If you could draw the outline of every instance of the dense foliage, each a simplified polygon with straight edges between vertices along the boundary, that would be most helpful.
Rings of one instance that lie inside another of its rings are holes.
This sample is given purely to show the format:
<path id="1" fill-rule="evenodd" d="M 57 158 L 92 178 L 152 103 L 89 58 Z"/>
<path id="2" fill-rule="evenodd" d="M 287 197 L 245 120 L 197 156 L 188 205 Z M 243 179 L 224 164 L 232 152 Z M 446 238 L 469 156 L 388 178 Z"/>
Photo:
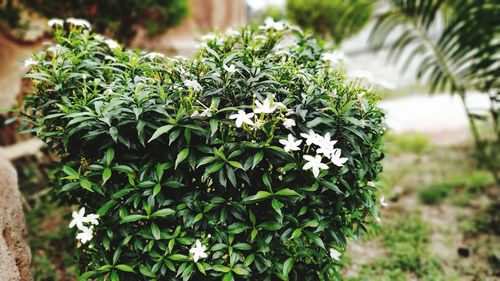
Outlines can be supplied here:
<path id="1" fill-rule="evenodd" d="M 405 71 L 410 65 L 417 64 L 416 77 L 428 82 L 432 92 L 447 91 L 460 96 L 469 119 L 470 126 L 480 163 L 490 170 L 496 179 L 497 184 L 500 184 L 500 155 L 498 148 L 500 144 L 500 85 L 499 80 L 500 70 L 499 65 L 500 51 L 498 37 L 500 30 L 500 2 L 493 0 L 472 1 L 466 0 L 424 0 L 416 2 L 412 0 L 390 0 L 385 11 L 378 18 L 369 38 L 374 50 L 389 50 L 390 58 L 400 63 Z M 490 107 L 487 112 L 476 112 L 466 102 L 467 92 L 482 92 L 489 97 Z M 483 131 L 480 127 L 487 128 Z"/>
<path id="2" fill-rule="evenodd" d="M 330 61 L 313 37 L 288 24 L 268 21 L 265 26 L 207 36 L 192 60 L 166 57 L 160 54 L 126 50 L 81 26 L 54 24 L 57 44 L 33 56 L 29 63 L 34 93 L 25 100 L 25 114 L 30 127 L 61 160 L 53 178 L 54 189 L 66 203 L 79 206 L 70 226 L 79 228 L 81 279 L 116 280 L 328 280 L 339 278 L 337 268 L 343 264 L 341 255 L 348 239 L 362 233 L 370 219 L 378 217 L 373 182 L 381 170 L 381 139 L 384 133 L 382 111 L 375 107 L 377 96 L 372 92 L 347 81 Z"/>
<path id="3" fill-rule="evenodd" d="M 371 17 L 373 11 L 374 1 L 366 0 L 330 0 L 326 1 L 322 0 L 287 0 L 287 16 L 304 28 L 310 28 L 319 34 L 325 36 L 330 36 L 338 45 L 345 39 L 357 33 L 364 27 Z"/>
<path id="4" fill-rule="evenodd" d="M 135 34 L 138 27 L 144 28 L 149 35 L 155 35 L 165 30 L 165 28 L 177 25 L 188 13 L 188 0 L 144 0 L 140 1 L 130 0 L 123 1 L 115 0 L 108 0 L 104 1 L 94 0 L 87 1 L 75 0 L 58 1 L 44 0 L 22 0 L 17 2 L 9 0 L 2 0 L 0 3 L 0 22 L 4 22 L 9 26 L 14 28 L 26 23 L 22 22 L 21 13 L 25 10 L 32 11 L 48 18 L 70 17 L 83 18 L 91 18 L 95 28 L 98 32 L 110 34 L 122 40 L 131 39 Z"/>

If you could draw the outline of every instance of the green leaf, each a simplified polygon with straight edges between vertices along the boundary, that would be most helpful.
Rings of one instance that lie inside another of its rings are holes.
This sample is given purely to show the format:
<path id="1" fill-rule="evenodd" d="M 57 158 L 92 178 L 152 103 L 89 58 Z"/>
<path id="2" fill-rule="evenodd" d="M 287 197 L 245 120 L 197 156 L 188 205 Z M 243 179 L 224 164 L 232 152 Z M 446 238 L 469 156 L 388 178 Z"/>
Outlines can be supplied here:
<path id="1" fill-rule="evenodd" d="M 104 170 L 102 175 L 103 185 L 111 178 L 112 174 L 112 172 L 110 168 L 105 168 L 105 170 Z"/>
<path id="2" fill-rule="evenodd" d="M 212 269 L 219 272 L 223 272 L 226 273 L 231 271 L 231 268 L 225 266 L 219 265 L 216 265 L 212 266 Z"/>
<path id="3" fill-rule="evenodd" d="M 184 160 L 185 160 L 189 153 L 189 148 L 184 148 L 178 155 L 175 162 L 174 168 L 176 169 L 178 165 L 179 164 Z"/>
<path id="4" fill-rule="evenodd" d="M 206 273 L 204 267 L 202 263 L 197 262 L 196 264 L 199 271 L 204 275 L 206 275 Z"/>
<path id="5" fill-rule="evenodd" d="M 171 129 L 175 127 L 172 125 L 167 125 L 160 127 L 154 132 L 152 136 L 148 141 L 148 143 L 151 142 L 160 136 L 166 133 L 171 130 Z"/>
<path id="6" fill-rule="evenodd" d="M 195 217 L 193 221 L 193 223 L 195 223 L 199 221 L 203 218 L 203 213 L 198 213 Z"/>
<path id="7" fill-rule="evenodd" d="M 161 186 L 160 184 L 156 184 L 153 189 L 153 197 L 155 197 L 161 190 Z"/>
<path id="8" fill-rule="evenodd" d="M 258 152 L 257 152 L 253 158 L 253 162 L 252 169 L 253 169 L 262 161 L 264 154 L 265 153 L 261 150 Z"/>
<path id="9" fill-rule="evenodd" d="M 229 272 L 225 274 L 222 281 L 234 281 L 234 278 L 231 272 Z"/>
<path id="10" fill-rule="evenodd" d="M 126 223 L 133 222 L 140 220 L 145 219 L 148 217 L 144 215 L 132 214 L 134 215 L 129 215 L 121 219 L 120 224 Z"/>
<path id="11" fill-rule="evenodd" d="M 115 268 L 121 271 L 126 272 L 131 272 L 135 273 L 134 269 L 130 266 L 126 264 L 119 264 L 115 266 Z"/>
<path id="12" fill-rule="evenodd" d="M 96 213 L 98 215 L 101 217 L 104 216 L 113 205 L 114 204 L 114 200 L 111 200 L 107 202 L 102 206 L 100 207 Z"/>
<path id="13" fill-rule="evenodd" d="M 77 281 L 88 281 L 92 277 L 98 274 L 98 272 L 96 271 L 90 271 L 86 272 L 81 275 L 77 278 Z"/>
<path id="14" fill-rule="evenodd" d="M 293 268 L 294 261 L 295 260 L 291 257 L 284 262 L 283 267 L 283 274 L 286 276 L 288 276 L 292 268 Z"/>
<path id="15" fill-rule="evenodd" d="M 69 176 L 72 178 L 70 179 L 77 179 L 79 178 L 79 174 L 74 169 L 69 166 L 65 165 L 64 167 L 63 165 L 63 172 Z"/>
<path id="16" fill-rule="evenodd" d="M 250 273 L 250 272 L 242 268 L 233 268 L 232 271 L 237 274 L 240 275 L 249 275 Z"/>
<path id="17" fill-rule="evenodd" d="M 164 217 L 172 215 L 176 213 L 176 211 L 172 209 L 168 208 L 167 208 L 156 211 L 150 216 L 153 217 Z"/>
<path id="18" fill-rule="evenodd" d="M 167 257 L 167 258 L 171 260 L 176 261 L 187 260 L 188 257 L 184 255 L 180 254 L 174 254 Z"/>
<path id="19" fill-rule="evenodd" d="M 300 228 L 296 229 L 293 232 L 291 237 L 290 238 L 291 240 L 296 238 L 300 237 L 302 233 L 302 229 Z"/>
<path id="20" fill-rule="evenodd" d="M 115 165 L 117 166 L 113 166 L 112 169 L 113 170 L 120 172 L 127 173 L 133 173 L 133 169 L 128 166 L 124 165 Z"/>
<path id="21" fill-rule="evenodd" d="M 290 197 L 291 196 L 301 196 L 297 192 L 288 188 L 284 188 L 286 189 L 282 189 L 275 193 L 275 195 L 280 196 Z"/>
<path id="22" fill-rule="evenodd" d="M 118 129 L 116 127 L 112 127 L 109 129 L 109 133 L 112 138 L 114 142 L 117 142 L 118 138 Z"/>
<path id="23" fill-rule="evenodd" d="M 156 239 L 154 240 L 159 240 L 160 238 L 161 232 L 159 228 L 156 223 L 153 222 L 151 225 L 151 233 L 152 233 L 154 238 Z"/>
<path id="24" fill-rule="evenodd" d="M 108 148 L 106 152 L 106 165 L 109 166 L 114 158 L 115 154 L 115 152 L 113 148 Z"/>
<path id="25" fill-rule="evenodd" d="M 273 199 L 271 204 L 273 208 L 278 214 L 281 218 L 283 216 L 281 210 L 284 206 L 285 205 L 278 200 L 277 199 Z"/>
<path id="26" fill-rule="evenodd" d="M 264 199 L 269 197 L 273 195 L 269 192 L 265 191 L 258 191 L 257 194 L 254 195 L 246 198 L 247 201 L 254 201 Z"/>
<path id="27" fill-rule="evenodd" d="M 88 180 L 84 178 L 83 177 L 80 181 L 80 186 L 89 191 L 94 192 L 94 190 L 92 190 L 92 183 Z"/>

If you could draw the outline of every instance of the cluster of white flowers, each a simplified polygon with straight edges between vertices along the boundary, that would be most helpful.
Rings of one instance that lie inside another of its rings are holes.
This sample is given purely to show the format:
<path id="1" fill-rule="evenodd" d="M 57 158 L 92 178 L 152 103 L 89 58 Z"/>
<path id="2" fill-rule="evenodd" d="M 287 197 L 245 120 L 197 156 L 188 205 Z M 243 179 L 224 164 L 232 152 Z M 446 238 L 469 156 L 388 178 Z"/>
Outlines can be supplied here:
<path id="1" fill-rule="evenodd" d="M 264 22 L 264 26 L 260 26 L 260 29 L 266 29 L 264 30 L 273 29 L 277 31 L 280 31 L 285 29 L 287 25 L 288 24 L 282 21 L 277 21 L 279 22 L 274 21 L 271 17 L 267 17 Z"/>
<path id="2" fill-rule="evenodd" d="M 91 25 L 90 24 L 87 20 L 74 18 L 67 18 L 66 21 L 67 22 L 75 26 L 84 28 L 91 29 Z"/>
<path id="3" fill-rule="evenodd" d="M 229 116 L 230 119 L 234 119 L 237 128 L 241 127 L 245 124 L 249 125 L 256 129 L 260 128 L 264 123 L 263 119 L 258 119 L 256 114 L 269 114 L 274 112 L 278 109 L 286 109 L 286 106 L 280 102 L 273 102 L 271 99 L 267 98 L 263 101 L 255 100 L 255 106 L 252 113 L 247 113 L 243 110 L 238 110 L 238 112 Z M 295 126 L 295 121 L 292 119 L 285 119 L 283 123 L 283 127 L 290 128 Z"/>
<path id="4" fill-rule="evenodd" d="M 348 159 L 341 157 L 341 151 L 339 148 L 335 148 L 336 140 L 331 140 L 331 136 L 329 132 L 322 136 L 316 133 L 311 129 L 308 134 L 302 133 L 299 135 L 304 138 L 306 145 L 311 147 L 312 145 L 316 145 L 316 155 L 304 155 L 303 158 L 307 161 L 303 168 L 305 170 L 311 170 L 316 178 L 319 175 L 321 170 L 329 168 L 328 165 L 322 162 L 323 156 L 329 159 L 335 166 L 343 166 Z M 279 141 L 284 147 L 285 152 L 296 151 L 302 150 L 299 146 L 303 143 L 303 140 L 296 140 L 292 134 L 288 134 L 287 140 L 281 140 Z"/>
<path id="5" fill-rule="evenodd" d="M 80 240 L 81 243 L 84 244 L 89 241 L 93 238 L 93 226 L 99 224 L 98 220 L 99 216 L 95 214 L 89 214 L 85 217 L 85 208 L 83 207 L 77 212 L 73 210 L 72 216 L 73 218 L 69 225 L 70 229 L 76 226 L 81 232 L 77 233 L 76 239 Z"/>
<path id="6" fill-rule="evenodd" d="M 346 61 L 346 57 L 342 52 L 338 51 L 332 51 L 334 52 L 324 53 L 322 54 L 321 59 L 322 60 L 328 62 L 333 66 L 344 63 Z"/>

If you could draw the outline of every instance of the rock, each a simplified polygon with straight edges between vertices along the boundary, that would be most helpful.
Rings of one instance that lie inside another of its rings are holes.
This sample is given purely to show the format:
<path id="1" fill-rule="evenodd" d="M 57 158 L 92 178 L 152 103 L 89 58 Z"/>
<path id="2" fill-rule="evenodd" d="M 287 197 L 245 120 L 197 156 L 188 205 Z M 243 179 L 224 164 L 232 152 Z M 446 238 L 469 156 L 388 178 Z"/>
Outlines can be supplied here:
<path id="1" fill-rule="evenodd" d="M 25 238 L 26 236 L 26 226 L 21 201 L 21 196 L 18 188 L 16 171 L 10 162 L 6 159 L 4 155 L 0 154 L 0 281 L 28 281 L 33 280 L 31 274 L 31 253 Z"/>

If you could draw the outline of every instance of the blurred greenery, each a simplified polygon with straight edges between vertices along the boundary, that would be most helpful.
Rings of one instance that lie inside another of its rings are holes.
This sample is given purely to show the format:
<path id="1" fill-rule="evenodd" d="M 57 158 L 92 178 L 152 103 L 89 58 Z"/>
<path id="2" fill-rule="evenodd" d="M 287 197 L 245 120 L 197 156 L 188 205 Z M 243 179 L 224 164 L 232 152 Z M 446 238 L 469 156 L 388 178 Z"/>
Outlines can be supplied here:
<path id="1" fill-rule="evenodd" d="M 287 0 L 287 16 L 303 28 L 311 29 L 323 36 L 332 38 L 336 44 L 340 44 L 344 40 L 360 31 L 364 27 L 371 17 L 373 11 L 374 1 L 366 0 Z"/>
<path id="2" fill-rule="evenodd" d="M 68 0 L 64 1 L 42 0 L 21 0 L 17 1 L 9 0 L 0 0 L 0 24 L 3 23 L 10 28 L 18 28 L 22 23 L 21 12 L 25 10 L 41 15 L 48 18 L 65 18 L 72 17 L 88 19 L 92 21 L 92 25 L 98 32 L 110 35 L 123 41 L 129 40 L 136 34 L 138 27 L 145 28 L 148 34 L 152 36 L 160 33 L 169 27 L 177 25 L 188 13 L 188 0 L 144 0 L 140 1 L 132 0 L 108 0 L 104 1 L 94 0 Z"/>

